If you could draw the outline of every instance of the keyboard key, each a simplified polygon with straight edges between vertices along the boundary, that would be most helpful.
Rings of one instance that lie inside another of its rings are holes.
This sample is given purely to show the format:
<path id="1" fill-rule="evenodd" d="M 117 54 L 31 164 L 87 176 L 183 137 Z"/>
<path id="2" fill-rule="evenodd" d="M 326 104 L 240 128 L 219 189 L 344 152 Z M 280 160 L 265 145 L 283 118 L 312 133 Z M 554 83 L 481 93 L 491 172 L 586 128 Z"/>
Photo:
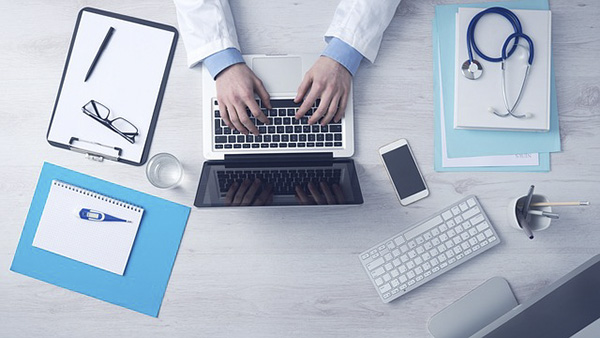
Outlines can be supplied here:
<path id="1" fill-rule="evenodd" d="M 480 232 L 484 231 L 484 230 L 488 229 L 489 226 L 487 222 L 483 222 L 479 223 L 476 227 L 476 229 Z"/>
<path id="2" fill-rule="evenodd" d="M 329 131 L 332 132 L 342 132 L 342 126 L 337 124 L 331 124 L 329 127 Z"/>
<path id="3" fill-rule="evenodd" d="M 388 284 L 384 284 L 386 285 L 381 286 L 379 289 L 381 293 L 384 293 L 390 290 L 391 290 L 391 286 Z"/>
<path id="4" fill-rule="evenodd" d="M 270 101 L 272 108 L 285 108 L 294 107 L 298 108 L 300 107 L 302 103 L 296 103 L 291 99 L 271 99 Z"/>
<path id="5" fill-rule="evenodd" d="M 215 136 L 215 143 L 226 143 L 227 141 L 227 136 Z"/>
<path id="6" fill-rule="evenodd" d="M 380 266 L 385 262 L 384 258 L 380 257 L 366 265 L 368 270 L 372 270 Z"/>

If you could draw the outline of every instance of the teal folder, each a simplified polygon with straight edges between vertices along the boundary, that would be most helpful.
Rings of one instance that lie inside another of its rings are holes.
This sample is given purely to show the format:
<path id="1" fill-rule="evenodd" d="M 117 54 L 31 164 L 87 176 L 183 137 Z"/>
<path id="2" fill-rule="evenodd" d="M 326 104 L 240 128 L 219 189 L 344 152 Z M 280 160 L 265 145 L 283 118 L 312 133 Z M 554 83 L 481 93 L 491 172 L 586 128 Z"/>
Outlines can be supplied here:
<path id="1" fill-rule="evenodd" d="M 539 153 L 539 165 L 535 166 L 497 166 L 475 167 L 442 167 L 441 127 L 441 97 L 440 80 L 439 40 L 439 35 L 436 20 L 433 20 L 433 72 L 434 76 L 433 80 L 434 88 L 434 170 L 438 172 L 464 172 L 468 171 L 479 172 L 546 172 L 550 170 L 550 157 L 549 153 Z"/>
<path id="2" fill-rule="evenodd" d="M 550 131 L 546 132 L 492 131 L 470 130 L 458 130 L 453 128 L 454 100 L 455 44 L 455 26 L 456 14 L 459 7 L 479 7 L 484 8 L 496 6 L 500 6 L 512 9 L 529 9 L 548 10 L 549 6 L 547 0 L 528 0 L 524 1 L 495 2 L 476 4 L 464 4 L 442 5 L 436 6 L 435 16 L 438 32 L 440 55 L 440 66 L 442 71 L 443 101 L 446 114 L 445 127 L 448 157 L 466 157 L 496 155 L 508 155 L 522 153 L 543 153 L 561 151 L 559 128 L 558 110 L 553 69 L 551 76 L 551 98 Z"/>
<path id="3" fill-rule="evenodd" d="M 16 252 L 12 263 L 11 270 L 52 284 L 152 316 L 157 317 L 190 212 L 190 208 L 115 184 L 48 163 L 44 163 Z M 142 207 L 144 214 L 123 276 L 112 273 L 32 246 L 33 241 L 53 179 L 55 179 Z"/>

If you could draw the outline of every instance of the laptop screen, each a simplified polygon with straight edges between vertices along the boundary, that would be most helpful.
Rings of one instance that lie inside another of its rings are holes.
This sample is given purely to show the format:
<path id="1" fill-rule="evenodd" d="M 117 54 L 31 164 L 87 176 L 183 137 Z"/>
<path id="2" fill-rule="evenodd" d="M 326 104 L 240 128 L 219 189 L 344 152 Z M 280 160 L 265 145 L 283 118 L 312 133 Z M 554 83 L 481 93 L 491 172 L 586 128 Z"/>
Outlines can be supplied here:
<path id="1" fill-rule="evenodd" d="M 194 204 L 198 207 L 253 206 L 290 206 L 313 205 L 363 204 L 363 200 L 354 164 L 351 159 L 335 159 L 327 161 L 309 163 L 269 162 L 250 163 L 246 162 L 230 163 L 223 161 L 209 161 L 204 164 Z"/>

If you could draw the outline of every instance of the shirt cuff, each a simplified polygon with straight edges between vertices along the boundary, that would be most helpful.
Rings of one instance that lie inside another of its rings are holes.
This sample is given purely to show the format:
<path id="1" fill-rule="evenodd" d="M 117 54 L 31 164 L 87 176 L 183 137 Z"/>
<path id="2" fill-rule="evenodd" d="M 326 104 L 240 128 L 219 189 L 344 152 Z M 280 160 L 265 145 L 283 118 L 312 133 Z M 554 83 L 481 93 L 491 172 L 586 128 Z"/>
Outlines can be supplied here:
<path id="1" fill-rule="evenodd" d="M 207 68 L 214 80 L 219 73 L 232 65 L 245 62 L 239 50 L 235 48 L 228 48 L 213 54 L 207 57 L 202 61 Z"/>
<path id="2" fill-rule="evenodd" d="M 329 41 L 327 46 L 321 55 L 326 56 L 336 61 L 342 65 L 354 76 L 364 56 L 354 48 L 340 39 L 335 37 L 334 37 Z"/>

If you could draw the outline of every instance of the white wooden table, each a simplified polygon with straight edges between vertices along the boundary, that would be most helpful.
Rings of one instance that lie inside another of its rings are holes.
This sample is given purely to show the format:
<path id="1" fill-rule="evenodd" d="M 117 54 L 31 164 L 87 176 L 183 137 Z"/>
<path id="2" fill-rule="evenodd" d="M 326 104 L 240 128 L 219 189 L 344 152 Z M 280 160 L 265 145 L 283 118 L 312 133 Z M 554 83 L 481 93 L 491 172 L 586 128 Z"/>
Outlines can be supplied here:
<path id="1" fill-rule="evenodd" d="M 171 152 L 185 164 L 185 179 L 181 188 L 165 191 L 156 189 L 145 179 L 144 168 L 108 162 L 98 163 L 84 159 L 82 155 L 49 146 L 45 137 L 77 13 L 83 6 L 92 6 L 177 26 L 174 4 L 169 1 L 6 1 L 0 1 L 0 101 L 2 160 L 0 175 L 0 337 L 63 336 L 108 336 L 315 337 L 338 336 L 369 337 L 427 337 L 426 323 L 429 317 L 492 276 L 504 276 L 510 283 L 518 299 L 522 301 L 600 251 L 599 171 L 600 165 L 600 2 L 593 0 L 551 1 L 555 66 L 563 153 L 552 154 L 552 170 L 548 173 L 436 173 L 433 169 L 433 116 L 431 23 L 435 5 L 451 1 L 404 0 L 386 33 L 376 64 L 363 64 L 355 79 L 356 161 L 365 201 L 364 205 L 318 209 L 293 208 L 287 209 L 193 209 L 184 235 L 158 319 L 147 316 L 11 272 L 10 267 L 43 161 L 48 161 L 110 181 L 191 206 L 202 164 L 200 71 L 187 69 L 182 39 L 178 46 L 150 153 Z M 356 257 L 359 252 L 470 193 L 477 195 L 498 231 L 503 242 L 489 252 L 392 303 L 382 304 Z M 324 46 L 322 38 L 338 1 L 298 0 L 270 1 L 235 1 L 231 3 L 244 53 L 279 53 L 320 52 Z M 431 190 L 431 197 L 408 207 L 400 207 L 376 152 L 380 146 L 401 137 L 409 139 Z M 590 199 L 592 207 L 560 209 L 561 219 L 532 241 L 508 226 L 505 211 L 509 198 L 526 191 L 528 186 L 535 183 L 537 191 L 557 200 Z"/>

